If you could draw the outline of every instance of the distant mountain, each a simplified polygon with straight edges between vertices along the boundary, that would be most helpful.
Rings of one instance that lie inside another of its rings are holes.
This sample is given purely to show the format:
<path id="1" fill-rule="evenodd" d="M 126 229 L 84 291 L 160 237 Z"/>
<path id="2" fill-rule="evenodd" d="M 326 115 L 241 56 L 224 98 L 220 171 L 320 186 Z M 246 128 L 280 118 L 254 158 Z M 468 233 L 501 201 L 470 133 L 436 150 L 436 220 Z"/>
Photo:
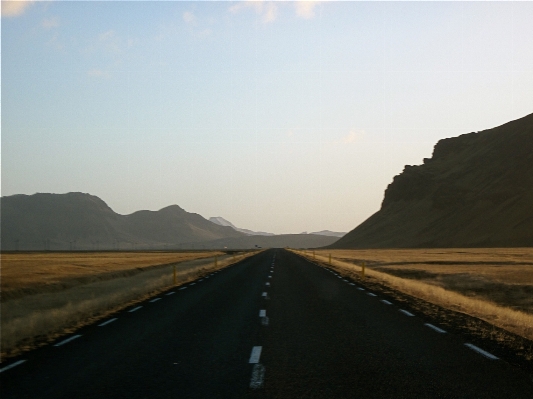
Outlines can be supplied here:
<path id="1" fill-rule="evenodd" d="M 40 193 L 32 195 L 17 195 L 2 197 L 0 201 L 1 250 L 116 250 L 149 249 L 243 249 L 261 247 L 283 247 L 308 248 L 328 245 L 334 242 L 336 238 L 316 235 L 249 235 L 235 229 L 231 223 L 221 218 L 217 218 L 217 223 L 208 220 L 197 214 L 187 212 L 177 205 L 172 205 L 157 211 L 141 210 L 128 215 L 117 214 L 101 199 L 93 195 L 81 193 L 53 194 Z"/>
<path id="2" fill-rule="evenodd" d="M 243 233 L 249 235 L 275 236 L 274 235 L 273 233 L 262 232 L 258 232 L 246 229 L 236 227 L 232 223 L 221 217 L 211 217 L 209 220 L 212 222 L 222 226 L 227 226 L 231 227 L 235 230 Z"/>
<path id="3" fill-rule="evenodd" d="M 32 250 L 49 249 L 53 250 L 86 249 L 120 249 L 149 248 L 158 249 L 179 247 L 185 243 L 197 243 L 232 237 L 236 238 L 246 236 L 230 228 L 213 223 L 196 214 L 187 212 L 175 204 L 156 211 L 143 210 L 127 215 L 117 214 L 103 201 L 98 197 L 83 193 L 51 194 L 38 193 L 33 195 L 14 195 L 1 198 L 1 240 L 2 250 Z"/>
<path id="4" fill-rule="evenodd" d="M 533 247 L 533 113 L 525 117 L 492 129 L 441 140 L 435 146 L 432 158 L 424 160 L 424 165 L 412 166 L 407 165 L 402 173 L 396 177 L 386 190 L 381 209 L 360 225 L 333 244 L 331 248 L 391 248 L 414 247 L 505 247 L 524 246 Z"/>
<path id="5" fill-rule="evenodd" d="M 310 234 L 321 235 L 335 237 L 342 237 L 347 233 L 345 232 L 337 232 L 326 230 L 321 230 L 323 231 L 308 233 Z"/>
<path id="6" fill-rule="evenodd" d="M 329 236 L 310 234 L 284 234 L 268 236 L 258 235 L 240 237 L 236 237 L 224 238 L 199 244 L 205 248 L 214 249 L 247 249 L 260 247 L 263 248 L 282 248 L 286 247 L 297 248 L 316 248 L 330 245 L 335 242 L 338 238 Z M 193 244 L 192 247 L 195 248 L 197 244 Z"/>

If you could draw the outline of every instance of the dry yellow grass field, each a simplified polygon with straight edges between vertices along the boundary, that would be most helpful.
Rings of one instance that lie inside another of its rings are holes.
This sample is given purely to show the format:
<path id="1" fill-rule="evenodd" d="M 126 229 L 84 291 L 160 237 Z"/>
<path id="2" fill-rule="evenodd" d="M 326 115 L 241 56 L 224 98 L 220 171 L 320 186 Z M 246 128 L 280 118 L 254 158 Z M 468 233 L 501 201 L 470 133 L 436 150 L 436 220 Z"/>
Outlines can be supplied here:
<path id="1" fill-rule="evenodd" d="M 395 289 L 447 308 L 469 314 L 533 340 L 533 248 L 479 248 L 474 249 L 419 249 L 335 250 L 318 250 L 314 252 L 317 260 L 328 264 L 330 253 L 332 258 L 332 267 L 351 277 L 359 277 L 361 272 L 360 264 L 365 261 L 367 276 L 374 278 Z M 313 259 L 313 250 L 304 253 L 308 258 Z"/>
<path id="2" fill-rule="evenodd" d="M 180 285 L 250 256 L 256 252 L 226 255 L 221 252 L 145 253 L 92 253 L 2 254 L 1 362 L 21 352 L 52 341 L 84 325 L 92 323 L 110 314 L 156 294 L 173 285 L 173 272 L 176 268 L 176 284 Z M 217 255 L 216 265 L 214 260 Z"/>
<path id="3" fill-rule="evenodd" d="M 32 295 L 47 292 L 59 291 L 79 285 L 137 274 L 145 269 L 173 263 L 224 255 L 222 252 L 203 252 L 91 252 L 69 253 L 64 252 L 56 253 L 7 253 L 1 255 L 1 276 L 2 302 L 28 295 Z"/>

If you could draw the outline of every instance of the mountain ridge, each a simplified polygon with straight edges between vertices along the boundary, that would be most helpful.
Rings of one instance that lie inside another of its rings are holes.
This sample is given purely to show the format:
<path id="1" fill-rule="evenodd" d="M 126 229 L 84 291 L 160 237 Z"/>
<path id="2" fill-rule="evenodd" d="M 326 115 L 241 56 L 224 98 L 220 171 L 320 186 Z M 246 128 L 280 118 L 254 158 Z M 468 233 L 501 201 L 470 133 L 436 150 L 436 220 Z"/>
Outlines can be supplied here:
<path id="1" fill-rule="evenodd" d="M 422 165 L 406 165 L 402 173 L 396 176 L 386 189 L 381 209 L 330 247 L 335 248 L 394 248 L 427 247 L 492 247 L 533 246 L 533 161 L 533 113 L 524 117 L 494 128 L 441 140 L 435 145 L 432 158 L 425 158 Z"/>

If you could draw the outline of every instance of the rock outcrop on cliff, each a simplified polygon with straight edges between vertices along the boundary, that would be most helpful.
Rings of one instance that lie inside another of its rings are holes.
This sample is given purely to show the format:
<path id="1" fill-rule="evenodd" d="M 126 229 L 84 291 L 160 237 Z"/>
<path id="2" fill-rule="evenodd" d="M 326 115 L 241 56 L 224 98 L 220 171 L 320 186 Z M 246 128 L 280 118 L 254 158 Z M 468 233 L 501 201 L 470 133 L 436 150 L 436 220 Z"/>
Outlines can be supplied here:
<path id="1" fill-rule="evenodd" d="M 492 129 L 441 140 L 435 146 L 433 156 L 417 166 L 406 166 L 403 172 L 395 178 L 386 190 L 381 209 L 331 246 L 341 248 L 463 247 L 498 247 L 533 246 L 533 113 L 522 118 Z"/>

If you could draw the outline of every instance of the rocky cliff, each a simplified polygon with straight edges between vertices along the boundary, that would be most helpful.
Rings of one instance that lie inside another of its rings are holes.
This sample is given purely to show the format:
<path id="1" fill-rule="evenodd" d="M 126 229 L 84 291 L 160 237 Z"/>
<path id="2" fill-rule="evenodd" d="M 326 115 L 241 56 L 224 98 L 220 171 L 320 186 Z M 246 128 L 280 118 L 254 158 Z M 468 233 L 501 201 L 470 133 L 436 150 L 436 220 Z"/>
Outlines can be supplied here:
<path id="1" fill-rule="evenodd" d="M 396 176 L 386 190 L 381 209 L 334 244 L 334 248 L 390 248 L 413 247 L 498 247 L 533 246 L 533 113 L 525 117 L 492 129 L 440 140 L 434 148 L 433 156 L 417 166 L 408 165 L 400 175 Z"/>

